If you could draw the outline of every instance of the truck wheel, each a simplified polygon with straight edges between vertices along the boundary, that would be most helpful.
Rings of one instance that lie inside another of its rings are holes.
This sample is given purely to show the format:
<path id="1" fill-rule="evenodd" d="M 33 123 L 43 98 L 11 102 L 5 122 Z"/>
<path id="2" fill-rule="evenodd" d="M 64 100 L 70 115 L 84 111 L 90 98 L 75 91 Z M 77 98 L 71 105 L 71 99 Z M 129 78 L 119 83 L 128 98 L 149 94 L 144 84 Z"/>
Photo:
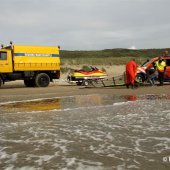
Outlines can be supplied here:
<path id="1" fill-rule="evenodd" d="M 50 81 L 50 77 L 45 73 L 41 73 L 37 75 L 35 79 L 35 85 L 38 87 L 47 87 L 49 85 Z"/>
<path id="2" fill-rule="evenodd" d="M 24 83 L 26 87 L 35 87 L 35 79 L 28 79 L 24 80 Z"/>

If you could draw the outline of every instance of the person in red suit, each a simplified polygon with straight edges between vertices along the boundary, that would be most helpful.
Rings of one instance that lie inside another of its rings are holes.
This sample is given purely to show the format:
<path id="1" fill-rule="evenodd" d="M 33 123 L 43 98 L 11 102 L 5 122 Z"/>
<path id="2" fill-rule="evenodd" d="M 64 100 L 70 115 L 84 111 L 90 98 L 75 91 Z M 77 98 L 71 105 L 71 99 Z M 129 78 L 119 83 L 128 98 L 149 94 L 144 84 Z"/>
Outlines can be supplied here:
<path id="1" fill-rule="evenodd" d="M 130 61 L 126 64 L 126 86 L 128 89 L 130 85 L 132 89 L 133 88 L 134 88 L 135 79 L 137 67 L 137 62 L 136 64 L 135 59 L 134 59 Z"/>

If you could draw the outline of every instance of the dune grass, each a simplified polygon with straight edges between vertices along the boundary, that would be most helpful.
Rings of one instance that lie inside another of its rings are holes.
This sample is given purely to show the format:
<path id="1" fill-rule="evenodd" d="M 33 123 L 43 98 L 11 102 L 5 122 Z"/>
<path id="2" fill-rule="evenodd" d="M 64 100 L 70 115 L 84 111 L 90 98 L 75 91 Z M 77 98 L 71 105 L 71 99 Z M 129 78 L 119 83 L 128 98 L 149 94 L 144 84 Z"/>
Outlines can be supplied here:
<path id="1" fill-rule="evenodd" d="M 128 57 L 115 57 L 99 58 L 94 58 L 96 57 L 91 58 L 85 57 L 87 58 L 65 58 L 61 59 L 61 64 L 62 66 L 67 65 L 122 65 L 126 63 L 130 60 L 134 58 L 135 58 L 137 63 L 142 64 L 145 60 L 146 62 L 146 58 L 142 58 Z"/>
<path id="2" fill-rule="evenodd" d="M 104 64 L 105 65 L 115 65 L 113 64 L 119 65 L 124 64 L 131 59 L 135 58 L 138 63 L 139 64 L 140 64 L 146 60 L 146 59 L 162 55 L 162 54 L 164 50 L 168 50 L 169 52 L 169 49 L 165 48 L 167 49 L 141 49 L 137 50 L 121 49 L 109 49 L 94 51 L 71 51 L 61 50 L 60 54 L 61 58 L 61 63 L 62 65 L 69 64 L 88 64 L 92 65 L 96 64 L 100 65 Z"/>

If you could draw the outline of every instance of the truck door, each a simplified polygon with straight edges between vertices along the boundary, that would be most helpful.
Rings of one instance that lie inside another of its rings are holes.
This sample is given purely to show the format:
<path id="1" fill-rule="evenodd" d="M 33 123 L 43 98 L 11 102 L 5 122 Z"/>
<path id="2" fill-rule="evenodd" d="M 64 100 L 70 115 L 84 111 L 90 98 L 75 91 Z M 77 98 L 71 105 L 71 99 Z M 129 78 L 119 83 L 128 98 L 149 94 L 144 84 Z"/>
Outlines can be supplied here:
<path id="1" fill-rule="evenodd" d="M 0 73 L 7 73 L 12 72 L 12 60 L 11 51 L 9 50 L 4 50 L 0 51 Z"/>

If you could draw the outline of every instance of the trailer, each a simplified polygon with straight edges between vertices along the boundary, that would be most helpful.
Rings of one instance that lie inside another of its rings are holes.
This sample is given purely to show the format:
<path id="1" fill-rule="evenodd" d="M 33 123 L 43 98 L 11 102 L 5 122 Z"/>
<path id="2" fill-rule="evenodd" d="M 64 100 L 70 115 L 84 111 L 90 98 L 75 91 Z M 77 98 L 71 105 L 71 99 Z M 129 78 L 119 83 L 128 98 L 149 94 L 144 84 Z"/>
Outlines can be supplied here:
<path id="1" fill-rule="evenodd" d="M 110 76 L 100 79 L 93 79 L 89 80 L 88 88 L 89 87 L 110 87 L 119 86 L 123 86 L 125 85 L 125 81 L 126 79 L 125 74 L 121 74 L 123 75 L 114 76 Z"/>
<path id="2" fill-rule="evenodd" d="M 123 74 L 115 76 L 110 76 L 100 79 L 93 79 L 89 80 L 88 86 L 86 87 L 111 87 L 122 86 L 126 86 L 126 73 L 124 72 Z M 146 84 L 147 82 L 144 83 L 144 82 L 139 81 L 137 77 L 135 79 L 135 87 L 141 86 Z"/>

